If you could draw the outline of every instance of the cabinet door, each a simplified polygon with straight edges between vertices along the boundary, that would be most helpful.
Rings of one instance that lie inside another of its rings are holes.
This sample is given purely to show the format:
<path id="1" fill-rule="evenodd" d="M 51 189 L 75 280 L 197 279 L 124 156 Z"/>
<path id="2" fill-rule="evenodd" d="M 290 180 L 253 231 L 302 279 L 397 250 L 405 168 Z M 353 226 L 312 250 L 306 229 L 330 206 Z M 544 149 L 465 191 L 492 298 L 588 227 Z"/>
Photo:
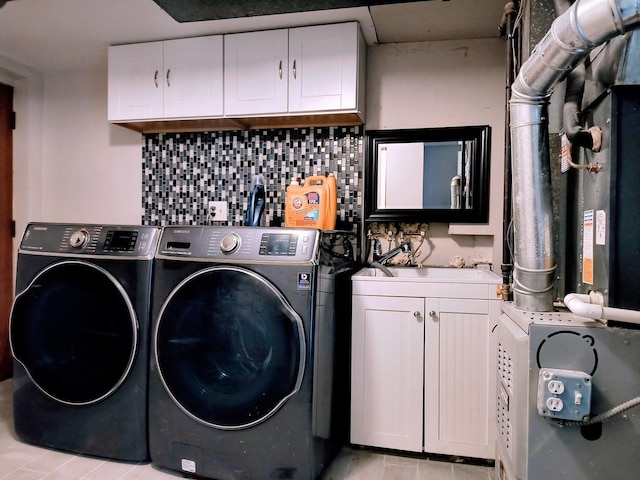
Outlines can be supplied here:
<path id="1" fill-rule="evenodd" d="M 181 117 L 223 116 L 223 39 L 221 35 L 173 40 L 164 42 L 164 118 Z"/>
<path id="2" fill-rule="evenodd" d="M 108 54 L 108 121 L 161 118 L 163 114 L 163 41 L 137 44 L 116 46 L 109 47 Z"/>
<path id="3" fill-rule="evenodd" d="M 500 308 L 498 301 L 459 299 L 438 299 L 426 298 L 425 346 L 425 451 L 436 453 L 484 458 L 492 458 L 494 454 L 495 428 L 495 417 L 493 397 L 495 382 L 494 328 L 499 318 Z"/>
<path id="4" fill-rule="evenodd" d="M 418 452 L 422 450 L 423 379 L 424 299 L 417 298 L 363 296 L 353 295 L 352 350 L 352 372 L 351 443 Z"/>
<path id="5" fill-rule="evenodd" d="M 224 44 L 225 57 L 224 62 L 225 99 L 224 110 L 226 115 L 283 113 L 287 112 L 287 98 L 288 82 L 287 75 L 288 53 L 288 29 L 276 30 L 225 35 Z"/>
<path id="6" fill-rule="evenodd" d="M 290 29 L 289 40 L 289 111 L 294 112 L 356 109 L 358 72 L 359 27 L 356 22 L 343 24 L 325 25 Z"/>

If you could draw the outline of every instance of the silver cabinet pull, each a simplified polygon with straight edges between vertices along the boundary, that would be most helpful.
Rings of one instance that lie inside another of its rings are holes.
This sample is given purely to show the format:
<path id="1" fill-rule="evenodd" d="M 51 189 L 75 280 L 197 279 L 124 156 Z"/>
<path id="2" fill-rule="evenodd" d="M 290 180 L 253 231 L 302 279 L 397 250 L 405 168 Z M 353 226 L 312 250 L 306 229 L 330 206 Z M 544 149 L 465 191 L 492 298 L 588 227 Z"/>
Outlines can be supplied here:
<path id="1" fill-rule="evenodd" d="M 282 79 L 282 60 L 280 60 L 279 65 L 279 78 Z"/>
<path id="2" fill-rule="evenodd" d="M 166 74 L 166 78 L 167 86 L 170 87 L 170 75 L 171 69 L 168 69 Z"/>
<path id="3" fill-rule="evenodd" d="M 296 60 L 294 60 L 293 65 L 293 76 L 295 80 L 297 78 L 296 71 Z"/>
<path id="4" fill-rule="evenodd" d="M 429 315 L 432 319 L 436 319 L 437 315 L 438 314 L 434 311 L 432 309 L 429 313 Z"/>
<path id="5" fill-rule="evenodd" d="M 421 321 L 422 319 L 421 312 L 419 311 L 415 311 L 414 310 L 413 315 L 418 321 Z"/>
<path id="6" fill-rule="evenodd" d="M 154 76 L 154 83 L 156 88 L 158 88 L 158 72 L 159 74 L 158 70 L 156 70 Z"/>

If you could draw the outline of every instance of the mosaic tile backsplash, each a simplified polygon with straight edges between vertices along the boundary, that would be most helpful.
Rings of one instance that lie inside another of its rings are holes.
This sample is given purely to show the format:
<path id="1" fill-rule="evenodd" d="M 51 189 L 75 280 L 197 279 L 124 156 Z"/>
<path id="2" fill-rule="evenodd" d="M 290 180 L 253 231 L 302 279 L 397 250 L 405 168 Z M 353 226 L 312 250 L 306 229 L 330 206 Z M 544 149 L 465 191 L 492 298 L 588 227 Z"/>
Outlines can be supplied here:
<path id="1" fill-rule="evenodd" d="M 179 224 L 203 225 L 208 223 L 208 201 L 226 201 L 229 209 L 228 221 L 215 224 L 242 225 L 251 189 L 251 182 L 255 175 L 262 174 L 267 181 L 264 226 L 283 226 L 286 188 L 294 178 L 304 179 L 314 175 L 325 175 L 331 172 L 336 175 L 338 196 L 338 228 L 350 230 L 360 223 L 362 212 L 364 145 L 364 134 L 360 126 L 348 127 L 331 127 L 160 134 L 145 134 L 143 149 L 143 180 L 142 203 L 144 210 L 142 225 L 166 225 Z"/>

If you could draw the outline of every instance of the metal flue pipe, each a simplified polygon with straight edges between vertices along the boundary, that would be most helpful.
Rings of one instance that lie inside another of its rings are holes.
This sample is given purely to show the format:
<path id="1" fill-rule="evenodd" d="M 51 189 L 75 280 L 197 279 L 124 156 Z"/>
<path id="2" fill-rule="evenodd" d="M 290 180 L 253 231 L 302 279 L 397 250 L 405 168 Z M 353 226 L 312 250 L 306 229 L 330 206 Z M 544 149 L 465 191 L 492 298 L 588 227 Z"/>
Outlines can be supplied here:
<path id="1" fill-rule="evenodd" d="M 513 220 L 514 224 L 514 303 L 517 308 L 533 311 L 553 311 L 553 293 L 556 263 L 553 242 L 553 224 L 551 198 L 550 157 L 548 139 L 548 122 L 547 109 L 550 97 L 557 85 L 598 46 L 609 40 L 637 27 L 640 20 L 640 0 L 576 0 L 569 10 L 555 19 L 550 29 L 523 65 L 513 85 L 509 104 L 512 151 Z"/>

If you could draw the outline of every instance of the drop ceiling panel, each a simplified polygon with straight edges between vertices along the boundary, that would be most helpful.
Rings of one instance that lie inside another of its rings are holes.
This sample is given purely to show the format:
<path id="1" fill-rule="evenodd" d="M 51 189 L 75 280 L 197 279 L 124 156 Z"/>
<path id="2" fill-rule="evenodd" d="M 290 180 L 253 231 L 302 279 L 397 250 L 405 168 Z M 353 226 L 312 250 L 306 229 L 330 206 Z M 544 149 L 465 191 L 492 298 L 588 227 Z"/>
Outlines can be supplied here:
<path id="1" fill-rule="evenodd" d="M 452 0 L 447 2 L 437 1 L 428 1 L 388 5 L 370 6 L 370 12 L 375 27 L 379 43 L 397 43 L 480 38 L 494 38 L 499 36 L 498 28 L 502 18 L 505 4 L 505 0 Z"/>

